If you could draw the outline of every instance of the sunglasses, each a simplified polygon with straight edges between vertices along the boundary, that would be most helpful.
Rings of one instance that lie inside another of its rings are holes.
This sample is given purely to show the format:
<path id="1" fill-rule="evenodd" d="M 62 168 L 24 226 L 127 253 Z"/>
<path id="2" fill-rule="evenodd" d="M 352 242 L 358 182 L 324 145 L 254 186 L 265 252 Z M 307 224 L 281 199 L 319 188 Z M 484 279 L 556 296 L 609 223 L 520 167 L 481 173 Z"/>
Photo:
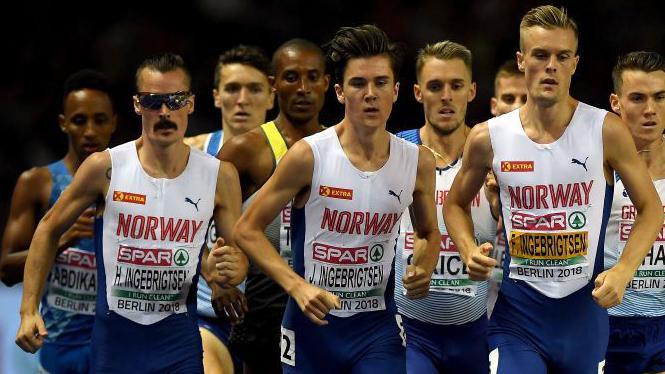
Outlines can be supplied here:
<path id="1" fill-rule="evenodd" d="M 139 92 L 137 96 L 139 104 L 144 108 L 148 110 L 161 110 L 162 105 L 166 105 L 168 109 L 173 111 L 181 109 L 186 105 L 192 92 L 180 91 L 179 92 L 160 94 L 155 93 Z"/>

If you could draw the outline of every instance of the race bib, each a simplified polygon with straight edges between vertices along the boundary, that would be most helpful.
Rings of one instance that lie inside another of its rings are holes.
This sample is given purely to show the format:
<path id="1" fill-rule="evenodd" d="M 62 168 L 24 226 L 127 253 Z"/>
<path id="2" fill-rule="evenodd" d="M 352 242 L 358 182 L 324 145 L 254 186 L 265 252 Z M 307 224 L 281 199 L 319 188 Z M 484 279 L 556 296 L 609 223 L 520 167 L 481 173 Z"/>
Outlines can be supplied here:
<path id="1" fill-rule="evenodd" d="M 665 289 L 665 239 L 663 235 L 664 230 L 661 230 L 656 240 L 635 273 L 634 278 L 628 283 L 627 288 L 636 291 L 655 291 Z M 619 237 L 621 250 L 620 257 L 631 230 L 633 222 L 621 222 L 619 233 Z"/>
<path id="2" fill-rule="evenodd" d="M 108 308 L 129 319 L 142 324 L 150 324 L 160 320 L 171 314 L 182 313 L 188 311 L 185 302 L 192 283 L 192 279 L 196 272 L 200 249 L 179 245 L 174 248 L 141 248 L 120 244 L 110 260 L 112 266 L 106 268 Z"/>
<path id="3" fill-rule="evenodd" d="M 567 281 L 580 278 L 590 278 L 588 261 L 585 256 L 588 252 L 588 231 L 562 232 L 529 232 L 513 230 L 510 233 L 509 248 L 511 259 L 509 267 L 510 278 L 531 281 Z"/>
<path id="4" fill-rule="evenodd" d="M 293 262 L 291 248 L 291 240 L 292 240 L 290 227 L 291 219 L 291 202 L 289 202 L 288 205 L 283 208 L 280 214 L 280 256 L 288 263 L 291 268 L 293 268 Z"/>
<path id="5" fill-rule="evenodd" d="M 87 315 L 94 315 L 96 303 L 96 261 L 94 253 L 74 248 L 68 248 L 62 252 L 57 256 L 49 277 L 46 300 L 49 306 L 63 311 Z"/>
<path id="6" fill-rule="evenodd" d="M 469 279 L 467 270 L 464 264 L 457 248 L 450 237 L 446 234 L 442 234 L 438 261 L 437 265 L 432 275 L 430 283 L 430 292 L 438 292 L 458 295 L 475 296 L 477 291 L 477 283 Z M 415 236 L 413 232 L 407 232 L 405 235 L 404 247 L 402 251 L 402 260 L 405 271 L 412 261 L 415 244 Z"/>
<path id="7" fill-rule="evenodd" d="M 338 296 L 341 300 L 341 308 L 330 312 L 334 315 L 343 315 L 352 313 L 385 310 L 385 290 L 391 273 L 394 254 L 391 255 L 393 247 L 389 247 L 387 242 L 381 242 L 353 248 L 334 246 L 322 243 L 314 242 L 312 248 L 311 265 L 306 267 L 305 278 L 312 284 L 322 288 Z"/>

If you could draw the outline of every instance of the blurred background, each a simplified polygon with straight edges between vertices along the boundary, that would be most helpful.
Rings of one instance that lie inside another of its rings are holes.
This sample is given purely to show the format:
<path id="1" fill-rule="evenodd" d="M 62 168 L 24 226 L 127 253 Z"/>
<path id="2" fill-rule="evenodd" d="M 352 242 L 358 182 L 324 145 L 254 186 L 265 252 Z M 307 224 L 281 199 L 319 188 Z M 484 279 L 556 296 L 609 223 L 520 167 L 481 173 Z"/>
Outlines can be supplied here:
<path id="1" fill-rule="evenodd" d="M 504 60 L 513 58 L 518 47 L 518 26 L 523 13 L 544 2 L 499 0 L 475 1 L 322 0 L 316 1 L 282 0 L 194 0 L 190 1 L 83 2 L 73 1 L 47 2 L 13 2 L 11 12 L 4 10 L 1 24 L 4 74 L 0 82 L 0 124 L 3 135 L 0 141 L 0 228 L 5 226 L 13 186 L 21 171 L 34 166 L 42 166 L 61 158 L 66 150 L 66 138 L 57 127 L 57 116 L 60 112 L 62 84 L 68 75 L 81 68 L 95 68 L 105 73 L 115 82 L 119 127 L 112 140 L 113 146 L 137 137 L 141 132 L 139 119 L 132 111 L 131 97 L 134 92 L 134 73 L 137 66 L 147 55 L 170 50 L 182 55 L 192 71 L 197 99 L 196 111 L 190 119 L 188 135 L 211 131 L 221 126 L 220 114 L 211 101 L 213 72 L 219 53 L 239 43 L 260 45 L 269 53 L 287 39 L 301 37 L 320 44 L 326 42 L 339 27 L 373 23 L 385 30 L 392 39 L 406 44 L 406 60 L 401 76 L 401 94 L 388 125 L 390 132 L 421 126 L 423 122 L 422 109 L 413 97 L 414 61 L 417 50 L 427 43 L 448 39 L 464 44 L 473 52 L 474 79 L 478 85 L 478 93 L 467 114 L 467 123 L 471 125 L 490 118 L 489 104 L 495 71 Z M 588 0 L 572 2 L 559 1 L 552 4 L 565 6 L 580 28 L 580 62 L 571 87 L 573 96 L 592 105 L 607 108 L 611 85 L 610 72 L 618 54 L 636 50 L 665 51 L 665 3 L 661 1 Z M 339 122 L 343 112 L 330 89 L 321 120 L 329 125 Z M 0 344 L 12 343 L 15 331 L 0 326 Z M 6 309 L 0 298 L 0 313 L 16 313 L 18 304 Z M 0 373 L 6 359 L 0 349 Z M 275 109 L 267 118 L 274 117 Z"/>

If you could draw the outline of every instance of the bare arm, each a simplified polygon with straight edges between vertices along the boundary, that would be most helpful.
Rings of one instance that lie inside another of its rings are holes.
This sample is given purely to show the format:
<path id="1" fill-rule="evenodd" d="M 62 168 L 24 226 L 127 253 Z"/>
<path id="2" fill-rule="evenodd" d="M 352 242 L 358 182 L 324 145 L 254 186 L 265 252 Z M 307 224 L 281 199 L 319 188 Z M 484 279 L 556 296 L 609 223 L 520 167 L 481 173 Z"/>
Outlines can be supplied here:
<path id="1" fill-rule="evenodd" d="M 17 182 L 12 199 L 9 219 L 3 237 L 3 254 L 0 258 L 0 278 L 6 285 L 10 286 L 22 281 L 28 250 L 38 219 L 45 213 L 50 196 L 52 183 L 50 173 L 46 167 L 32 169 L 23 173 Z M 71 227 L 60 236 L 56 250 L 60 252 L 75 244 L 79 239 L 92 237 L 94 233 L 94 210 L 90 209 L 84 212 Z"/>
<path id="2" fill-rule="evenodd" d="M 107 170 L 111 168 L 110 156 L 107 151 L 90 155 L 79 168 L 70 185 L 62 194 L 51 210 L 47 212 L 38 225 L 31 242 L 26 262 L 25 271 L 23 296 L 20 310 L 21 316 L 21 324 L 17 337 L 17 342 L 25 351 L 34 352 L 41 346 L 42 340 L 38 337 L 45 335 L 46 331 L 42 321 L 37 312 L 40 298 L 46 277 L 52 266 L 57 250 L 58 240 L 65 230 L 72 225 L 80 214 L 101 196 L 105 195 L 109 182 Z"/>
<path id="3" fill-rule="evenodd" d="M 418 167 L 413 195 L 413 202 L 410 208 L 411 215 L 419 245 L 415 246 L 412 264 L 407 267 L 406 273 L 403 278 L 403 283 L 408 297 L 413 298 L 425 297 L 428 293 L 431 275 L 438 261 L 439 246 L 441 239 L 436 216 L 435 205 L 432 199 L 435 183 L 434 176 L 435 172 L 435 162 L 432 152 L 423 147 L 419 147 Z"/>
<path id="4" fill-rule="evenodd" d="M 473 224 L 470 206 L 471 202 L 475 197 L 482 186 L 488 173 L 491 169 L 493 153 L 489 136 L 489 130 L 485 122 L 474 127 L 469 134 L 465 146 L 462 164 L 444 204 L 443 211 L 444 220 L 449 234 L 457 246 L 461 256 L 469 271 L 469 277 L 473 280 L 487 280 L 491 275 L 492 269 L 497 261 L 487 255 L 493 247 L 490 243 L 485 243 L 478 247 L 475 242 L 473 232 Z"/>
<path id="5" fill-rule="evenodd" d="M 621 302 L 625 288 L 653 244 L 663 224 L 663 212 L 661 204 L 654 204 L 660 200 L 644 163 L 639 157 L 630 133 L 618 117 L 610 113 L 605 119 L 603 130 L 603 140 L 606 169 L 606 176 L 612 181 L 613 177 L 610 171 L 614 170 L 618 172 L 637 211 L 636 219 L 621 256 L 614 267 L 600 274 L 596 280 L 596 288 L 593 292 L 593 296 L 601 306 L 606 307 L 617 305 Z"/>
<path id="6" fill-rule="evenodd" d="M 6 285 L 11 286 L 22 281 L 25 262 L 30 244 L 38 218 L 43 215 L 48 203 L 50 182 L 50 174 L 46 168 L 34 168 L 21 174 L 16 184 L 12 197 L 10 211 L 2 242 L 2 254 L 0 258 L 0 278 Z"/>
<path id="7" fill-rule="evenodd" d="M 237 170 L 230 162 L 221 161 L 216 190 L 214 218 L 218 238 L 222 238 L 226 247 L 221 247 L 219 240 L 212 252 L 214 257 L 202 271 L 205 279 L 209 282 L 214 279 L 218 283 L 228 283 L 235 285 L 241 283 L 246 276 L 249 264 L 246 256 L 240 251 L 235 248 L 232 236 L 233 227 L 240 216 L 241 208 L 241 198 L 240 185 Z M 213 278 L 215 266 L 219 272 L 221 279 Z"/>
<path id="8" fill-rule="evenodd" d="M 236 243 L 261 270 L 280 285 L 299 305 L 305 314 L 314 322 L 318 324 L 323 324 L 327 323 L 324 319 L 326 312 L 340 304 L 337 297 L 308 283 L 291 269 L 264 235 L 264 231 L 267 226 L 288 202 L 300 193 L 307 191 L 311 183 L 314 161 L 311 149 L 307 143 L 301 140 L 290 149 L 279 164 L 274 174 L 258 192 L 254 200 L 243 214 L 235 227 L 234 236 Z"/>

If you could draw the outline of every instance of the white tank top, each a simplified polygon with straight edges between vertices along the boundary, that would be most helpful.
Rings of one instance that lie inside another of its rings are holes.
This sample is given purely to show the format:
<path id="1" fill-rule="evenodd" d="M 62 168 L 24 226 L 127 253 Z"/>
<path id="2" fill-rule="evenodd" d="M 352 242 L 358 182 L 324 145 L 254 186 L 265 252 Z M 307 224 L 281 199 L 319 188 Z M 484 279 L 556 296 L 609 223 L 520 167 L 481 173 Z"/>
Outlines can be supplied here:
<path id="1" fill-rule="evenodd" d="M 310 196 L 304 208 L 304 228 L 293 224 L 294 231 L 305 230 L 304 235 L 294 232 L 294 239 L 303 240 L 303 267 L 294 262 L 296 270 L 310 283 L 340 296 L 342 308 L 329 313 L 339 317 L 348 317 L 361 312 L 386 310 L 386 302 L 386 289 L 391 279 L 400 219 L 412 201 L 418 162 L 418 146 L 390 134 L 390 154 L 386 163 L 378 171 L 366 172 L 359 170 L 349 161 L 340 144 L 335 126 L 304 139 L 311 147 L 314 157 L 314 165 Z"/>
<path id="2" fill-rule="evenodd" d="M 562 298 L 584 287 L 592 278 L 597 257 L 599 243 L 602 247 L 603 223 L 609 213 L 609 202 L 611 198 L 611 186 L 607 185 L 604 175 L 603 123 L 607 112 L 579 102 L 569 124 L 560 138 L 549 144 L 537 144 L 525 135 L 517 110 L 489 120 L 489 133 L 494 154 L 493 169 L 499 185 L 502 210 L 507 238 L 506 258 L 509 263 L 509 278 L 521 280 L 544 295 L 553 298 Z"/>
<path id="3" fill-rule="evenodd" d="M 219 161 L 198 150 L 190 149 L 188 162 L 184 171 L 174 179 L 154 178 L 146 174 L 139 161 L 135 141 L 110 149 L 113 171 L 107 195 L 104 214 L 103 245 L 102 250 L 106 289 L 99 292 L 105 292 L 109 310 L 135 322 L 145 325 L 153 324 L 173 314 L 187 312 L 186 302 L 198 269 L 201 250 L 205 243 L 207 225 L 213 212 Z"/>
<path id="4" fill-rule="evenodd" d="M 665 315 L 665 226 L 662 227 L 656 240 L 635 274 L 633 280 L 629 282 L 621 304 L 608 310 L 609 314 L 613 316 L 633 316 L 656 317 Z M 616 179 L 612 209 L 605 236 L 605 268 L 609 269 L 616 264 L 623 251 L 635 220 L 636 210 L 625 189 L 622 181 L 616 173 Z M 665 179 L 654 181 L 655 187 L 662 201 L 665 201 Z"/>
<path id="5" fill-rule="evenodd" d="M 471 281 L 457 248 L 449 236 L 443 219 L 442 208 L 453 181 L 461 166 L 461 159 L 446 168 L 436 168 L 436 189 L 434 197 L 441 239 L 439 261 L 431 279 L 429 295 L 425 298 L 416 300 L 407 299 L 402 280 L 407 265 L 411 262 L 414 246 L 414 230 L 409 214 L 404 214 L 402 218 L 399 238 L 397 244 L 397 258 L 395 262 L 395 299 L 399 312 L 408 317 L 431 323 L 447 325 L 452 324 L 458 325 L 474 321 L 486 312 L 488 283 Z M 493 242 L 496 232 L 497 221 L 492 217 L 489 204 L 482 189 L 471 202 L 471 209 L 476 241 L 480 243 Z"/>

